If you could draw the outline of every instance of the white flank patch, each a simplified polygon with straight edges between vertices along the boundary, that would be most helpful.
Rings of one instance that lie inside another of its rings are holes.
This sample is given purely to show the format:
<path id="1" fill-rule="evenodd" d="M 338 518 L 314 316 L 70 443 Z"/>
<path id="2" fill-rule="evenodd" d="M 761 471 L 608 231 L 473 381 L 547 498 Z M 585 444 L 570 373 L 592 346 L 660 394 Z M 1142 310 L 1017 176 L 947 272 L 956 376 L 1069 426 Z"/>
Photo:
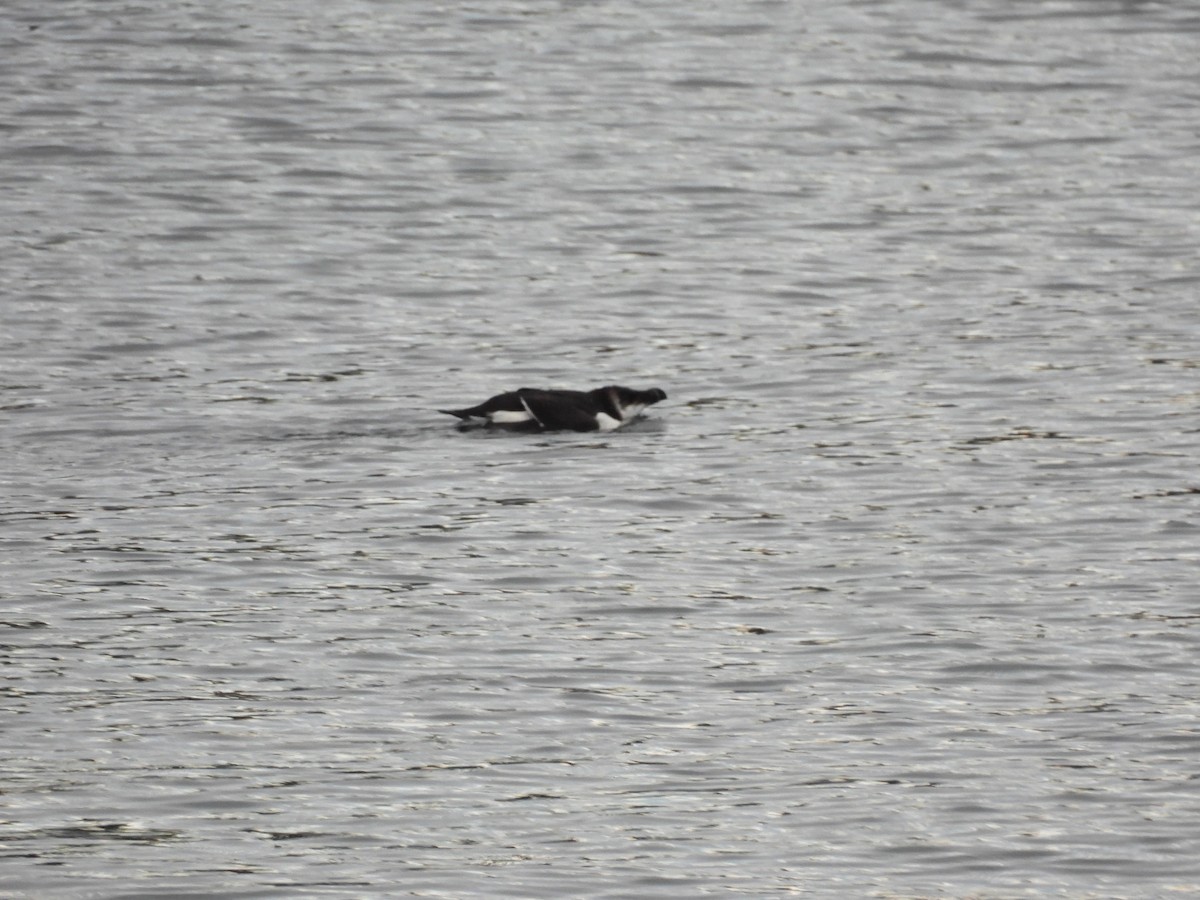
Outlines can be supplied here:
<path id="1" fill-rule="evenodd" d="M 489 414 L 490 421 L 496 424 L 516 424 L 526 422 L 535 419 L 530 412 L 523 410 L 519 411 L 499 410 Z"/>
<path id="2" fill-rule="evenodd" d="M 596 420 L 600 431 L 611 431 L 621 426 L 623 422 L 603 412 L 596 413 Z"/>

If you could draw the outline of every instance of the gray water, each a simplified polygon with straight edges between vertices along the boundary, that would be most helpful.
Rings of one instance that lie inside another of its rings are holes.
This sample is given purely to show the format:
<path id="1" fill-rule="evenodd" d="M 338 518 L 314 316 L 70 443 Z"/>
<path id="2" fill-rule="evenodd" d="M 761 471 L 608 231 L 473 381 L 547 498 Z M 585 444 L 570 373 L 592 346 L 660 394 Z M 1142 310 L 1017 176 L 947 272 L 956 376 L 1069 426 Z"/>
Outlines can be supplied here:
<path id="1" fill-rule="evenodd" d="M 0 469 L 3 511 L 0 892 L 6 898 L 579 897 L 1154 897 L 1200 893 L 1199 480 L 1195 462 L 1200 422 L 1200 13 L 1192 4 L 1127 0 L 875 0 L 407 3 L 359 0 L 163 3 L 8 0 L 0 17 Z M 462 433 L 435 411 L 524 385 L 584 388 L 616 382 L 671 395 L 630 428 L 606 435 Z"/>

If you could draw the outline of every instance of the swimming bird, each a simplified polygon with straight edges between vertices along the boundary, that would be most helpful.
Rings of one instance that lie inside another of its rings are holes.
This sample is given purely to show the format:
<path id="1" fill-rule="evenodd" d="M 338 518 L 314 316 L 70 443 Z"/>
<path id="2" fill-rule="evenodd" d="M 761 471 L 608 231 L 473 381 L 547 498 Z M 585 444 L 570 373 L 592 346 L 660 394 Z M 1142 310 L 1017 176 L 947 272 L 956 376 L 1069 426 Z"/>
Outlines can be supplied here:
<path id="1" fill-rule="evenodd" d="M 486 424 L 517 430 L 539 431 L 552 430 L 595 431 L 611 431 L 626 424 L 637 416 L 648 406 L 667 398 L 666 393 L 657 387 L 642 391 L 620 386 L 611 385 L 589 391 L 555 390 L 524 388 L 494 396 L 476 406 L 457 410 L 437 410 L 467 421 L 476 418 L 487 419 Z"/>

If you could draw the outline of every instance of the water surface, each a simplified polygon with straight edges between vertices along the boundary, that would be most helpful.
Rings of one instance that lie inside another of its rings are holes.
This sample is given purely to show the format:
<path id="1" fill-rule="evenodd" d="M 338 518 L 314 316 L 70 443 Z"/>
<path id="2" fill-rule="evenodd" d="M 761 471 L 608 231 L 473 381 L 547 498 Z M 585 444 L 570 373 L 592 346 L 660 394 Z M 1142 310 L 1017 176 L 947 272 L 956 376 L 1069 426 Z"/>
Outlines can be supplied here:
<path id="1" fill-rule="evenodd" d="M 1159 896 L 1200 890 L 1197 649 L 1198 212 L 1196 15 L 1185 5 L 1111 0 L 665 3 L 225 3 L 181 7 L 15 1 L 0 32 L 0 342 L 3 730 L 0 882 L 16 898 L 294 897 Z M 526 384 L 586 388 L 616 381 L 671 394 L 630 429 L 607 435 L 461 433 L 435 411 Z"/>

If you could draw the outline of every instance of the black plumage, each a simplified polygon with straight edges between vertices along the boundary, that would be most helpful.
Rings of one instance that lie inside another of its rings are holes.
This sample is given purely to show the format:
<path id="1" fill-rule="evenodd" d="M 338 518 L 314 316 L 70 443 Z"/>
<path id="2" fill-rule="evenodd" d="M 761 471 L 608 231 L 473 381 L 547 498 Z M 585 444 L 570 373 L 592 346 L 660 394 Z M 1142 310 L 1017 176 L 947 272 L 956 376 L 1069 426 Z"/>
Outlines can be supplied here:
<path id="1" fill-rule="evenodd" d="M 667 398 L 666 392 L 658 388 L 641 391 L 621 386 L 611 385 L 589 391 L 555 390 L 524 388 L 494 396 L 476 406 L 457 410 L 438 410 L 466 421 L 476 418 L 485 419 L 487 424 L 513 429 L 539 431 L 549 430 L 608 431 L 620 427 L 640 414 L 645 407 Z"/>

